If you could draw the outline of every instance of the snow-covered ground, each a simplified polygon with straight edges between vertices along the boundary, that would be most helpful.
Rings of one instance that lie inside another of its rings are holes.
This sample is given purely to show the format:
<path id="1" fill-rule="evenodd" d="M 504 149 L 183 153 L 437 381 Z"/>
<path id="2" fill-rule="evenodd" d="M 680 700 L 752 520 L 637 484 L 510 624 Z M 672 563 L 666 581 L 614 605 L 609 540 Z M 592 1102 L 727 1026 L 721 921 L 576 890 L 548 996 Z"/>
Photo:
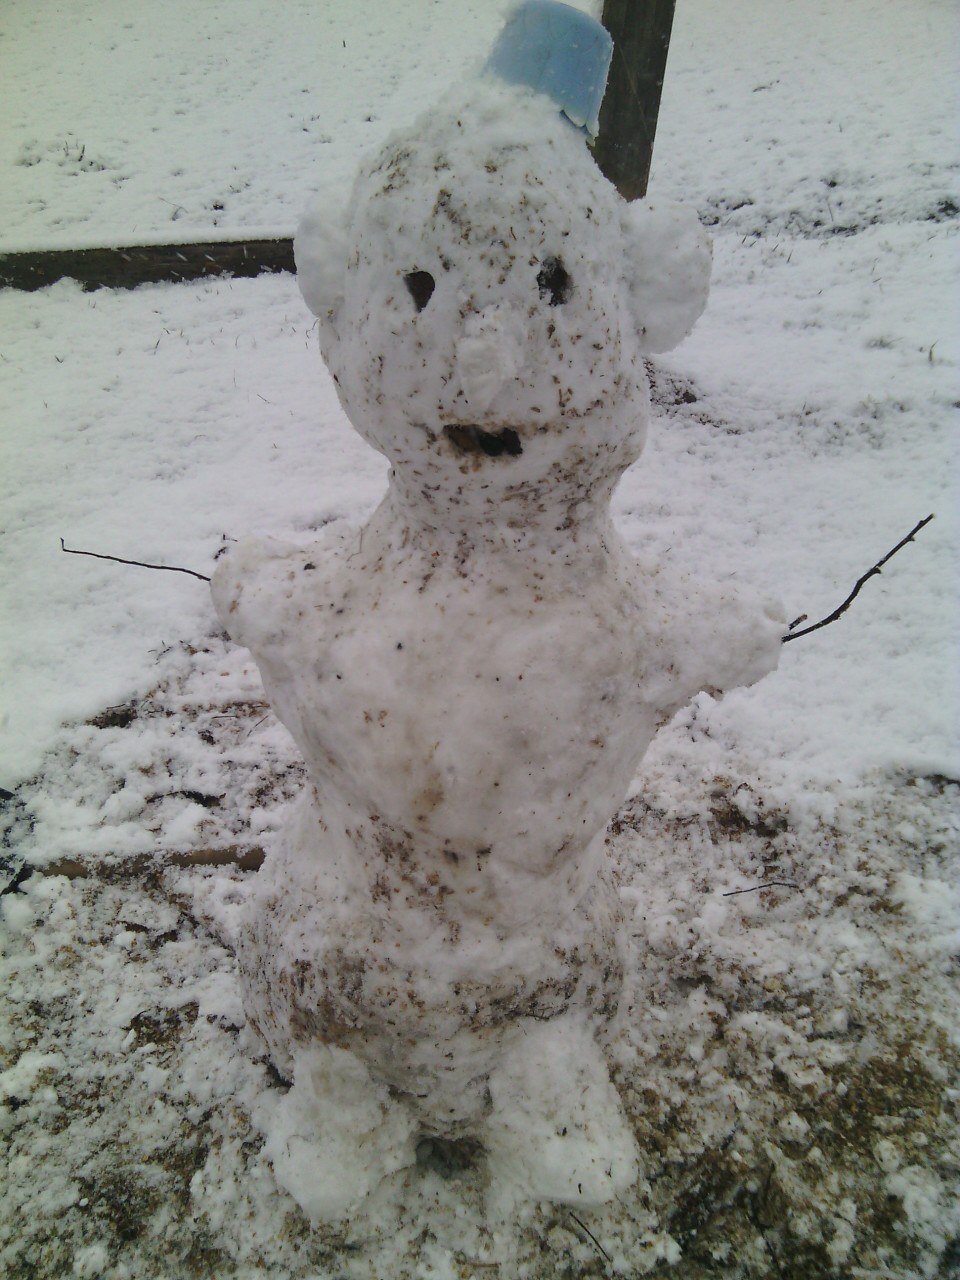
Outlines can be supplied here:
<path id="1" fill-rule="evenodd" d="M 0 1250 L 10 1275 L 43 1277 L 629 1275 L 935 1276 L 958 1261 L 956 1075 L 960 1026 L 955 990 L 960 911 L 957 869 L 956 496 L 958 152 L 952 77 L 958 18 L 950 3 L 680 0 L 670 56 L 652 188 L 695 203 L 716 237 L 712 302 L 692 337 L 651 369 L 658 411 L 646 452 L 619 489 L 615 510 L 631 546 L 708 579 L 735 575 L 817 619 L 922 516 L 937 515 L 834 626 L 786 646 L 778 674 L 717 704 L 703 695 L 660 735 L 610 836 L 636 916 L 635 955 L 617 1050 L 618 1084 L 644 1151 L 644 1184 L 608 1211 L 576 1215 L 542 1204 L 498 1231 L 483 1220 L 483 1159 L 450 1178 L 435 1163 L 389 1182 L 365 1219 L 338 1233 L 313 1232 L 274 1180 L 251 1118 L 277 1091 L 245 1040 L 229 944 L 250 871 L 193 865 L 198 856 L 253 859 L 275 831 L 300 774 L 291 742 L 264 705 L 255 667 L 221 637 L 203 581 L 61 554 L 60 544 L 209 572 L 223 539 L 253 530 L 308 540 L 321 524 L 361 519 L 381 495 L 386 465 L 347 426 L 317 355 L 312 319 L 287 276 L 84 294 L 68 282 L 33 295 L 0 292 L 5 687 L 0 768 L 16 853 L 47 870 L 2 899 L 6 1020 L 0 1033 L 0 1092 L 9 1151 Z M 503 12 L 483 2 L 287 5 L 158 3 L 59 6 L 10 2 L 0 18 L 8 123 L 0 144 L 1 249 L 182 238 L 250 230 L 289 234 L 311 191 L 347 182 L 359 154 L 409 119 L 486 50 Z M 723 897 L 774 879 L 791 886 Z"/>

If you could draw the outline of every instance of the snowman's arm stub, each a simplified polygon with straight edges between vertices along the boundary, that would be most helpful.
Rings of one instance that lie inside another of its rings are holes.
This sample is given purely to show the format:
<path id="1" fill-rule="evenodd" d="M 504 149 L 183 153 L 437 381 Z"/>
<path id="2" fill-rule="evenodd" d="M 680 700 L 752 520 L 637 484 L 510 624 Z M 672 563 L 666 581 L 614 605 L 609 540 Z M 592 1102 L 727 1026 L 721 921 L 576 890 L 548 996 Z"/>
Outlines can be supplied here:
<path id="1" fill-rule="evenodd" d="M 782 639 L 786 626 L 785 609 L 780 601 L 752 590 L 715 585 L 704 590 L 702 603 L 709 612 L 711 643 L 709 653 L 710 667 L 707 680 L 702 687 L 709 692 L 723 692 L 730 689 L 753 685 L 777 668 L 782 650 Z"/>
<path id="2" fill-rule="evenodd" d="M 662 714 L 669 717 L 702 691 L 717 696 L 732 689 L 755 684 L 777 667 L 782 647 L 782 637 L 786 628 L 782 604 L 749 589 L 721 584 L 694 584 L 684 578 L 658 596 L 662 629 L 659 647 L 669 662 L 670 679 L 660 698 Z"/>
<path id="3" fill-rule="evenodd" d="M 317 569 L 318 549 L 291 544 L 270 538 L 249 537 L 239 541 L 219 560 L 211 580 L 211 592 L 215 609 L 222 624 L 236 643 L 250 649 L 255 656 L 271 654 L 284 646 L 299 607 L 297 599 L 304 575 Z"/>

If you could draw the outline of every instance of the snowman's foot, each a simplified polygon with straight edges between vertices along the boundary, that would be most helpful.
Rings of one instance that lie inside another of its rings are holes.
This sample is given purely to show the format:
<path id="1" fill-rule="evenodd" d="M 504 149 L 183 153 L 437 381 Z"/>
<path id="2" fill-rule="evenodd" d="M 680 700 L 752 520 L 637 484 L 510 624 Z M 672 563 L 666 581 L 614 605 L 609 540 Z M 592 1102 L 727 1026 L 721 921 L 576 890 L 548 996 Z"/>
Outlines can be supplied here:
<path id="1" fill-rule="evenodd" d="M 489 1078 L 492 1111 L 480 1136 L 488 1153 L 492 1198 L 503 1205 L 520 1198 L 587 1206 L 607 1202 L 634 1182 L 638 1175 L 638 1150 L 602 1054 L 585 1020 L 571 1013 L 547 1022 L 524 1021 L 523 1030 Z"/>
<path id="2" fill-rule="evenodd" d="M 264 1152 L 270 1160 L 278 1183 L 289 1192 L 312 1221 L 335 1222 L 348 1216 L 382 1179 L 416 1161 L 415 1121 L 405 1108 L 391 1099 L 386 1088 L 373 1081 L 365 1065 L 352 1053 L 332 1046 L 317 1044 L 296 1050 L 293 1086 L 281 1100 L 262 1105 L 253 1117 L 265 1136 Z"/>

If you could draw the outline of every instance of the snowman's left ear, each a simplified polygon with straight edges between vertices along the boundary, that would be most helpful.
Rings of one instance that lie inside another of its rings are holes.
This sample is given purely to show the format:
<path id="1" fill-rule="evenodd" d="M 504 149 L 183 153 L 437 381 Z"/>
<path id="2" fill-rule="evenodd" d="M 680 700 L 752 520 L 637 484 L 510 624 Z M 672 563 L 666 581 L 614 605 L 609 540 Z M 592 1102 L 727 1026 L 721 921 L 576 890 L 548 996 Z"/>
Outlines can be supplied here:
<path id="1" fill-rule="evenodd" d="M 653 203 L 640 200 L 624 205 L 622 216 L 627 258 L 625 276 L 629 286 L 629 303 L 638 328 L 641 349 L 647 354 L 669 351 L 689 334 L 705 307 L 709 290 L 712 255 L 711 243 L 692 208 L 668 202 Z"/>
<path id="2" fill-rule="evenodd" d="M 298 284 L 307 306 L 320 320 L 321 349 L 325 354 L 328 347 L 337 336 L 337 324 L 343 300 L 348 252 L 348 225 L 345 199 L 338 200 L 327 193 L 320 193 L 310 204 L 299 225 L 294 244 Z"/>

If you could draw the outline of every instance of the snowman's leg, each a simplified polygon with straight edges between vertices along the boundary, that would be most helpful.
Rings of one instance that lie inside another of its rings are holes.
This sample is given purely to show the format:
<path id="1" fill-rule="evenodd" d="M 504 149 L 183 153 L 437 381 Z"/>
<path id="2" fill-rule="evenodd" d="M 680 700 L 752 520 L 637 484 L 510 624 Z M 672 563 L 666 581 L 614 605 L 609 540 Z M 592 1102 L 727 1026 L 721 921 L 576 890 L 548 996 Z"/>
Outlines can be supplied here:
<path id="1" fill-rule="evenodd" d="M 545 1199 L 575 1205 L 603 1204 L 631 1185 L 638 1176 L 638 1150 L 601 1052 L 583 1016 L 570 1013 L 546 1022 L 523 1021 L 521 1034 L 513 1042 L 488 1080 L 493 1108 L 480 1137 L 487 1152 L 493 1198 Z"/>
<path id="2" fill-rule="evenodd" d="M 416 1161 L 415 1140 L 416 1122 L 403 1106 L 391 1099 L 386 1088 L 373 1081 L 365 1065 L 354 1054 L 331 1045 L 315 1044 L 296 1049 L 293 1086 L 283 1098 L 264 1102 L 253 1117 L 265 1136 L 264 1149 L 279 1184 L 286 1189 L 312 1221 L 337 1221 L 348 1215 L 383 1178 Z"/>

